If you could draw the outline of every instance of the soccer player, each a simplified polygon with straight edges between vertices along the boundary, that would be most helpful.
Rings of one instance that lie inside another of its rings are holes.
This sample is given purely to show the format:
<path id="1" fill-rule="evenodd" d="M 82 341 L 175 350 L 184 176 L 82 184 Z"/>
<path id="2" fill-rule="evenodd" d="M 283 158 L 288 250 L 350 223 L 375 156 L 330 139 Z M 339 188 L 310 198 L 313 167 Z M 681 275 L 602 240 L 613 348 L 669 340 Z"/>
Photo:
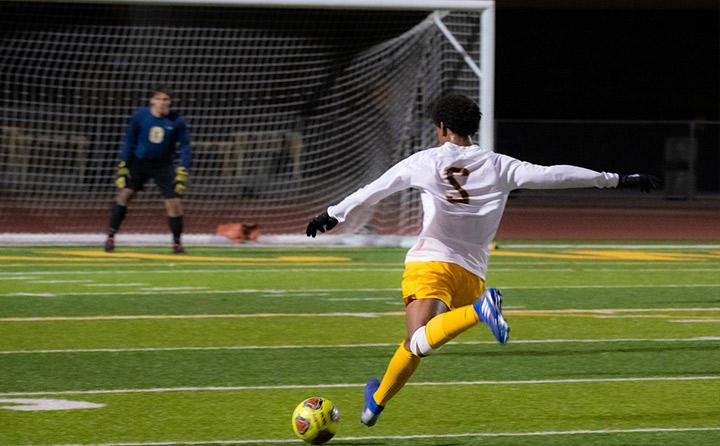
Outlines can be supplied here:
<path id="1" fill-rule="evenodd" d="M 389 400 L 405 385 L 423 358 L 479 322 L 487 325 L 498 342 L 502 344 L 508 342 L 510 329 L 502 314 L 502 294 L 498 289 L 486 288 L 485 280 L 490 245 L 497 230 L 510 192 L 515 189 L 596 188 L 635 187 L 647 192 L 657 187 L 658 179 L 646 174 L 621 175 L 595 171 L 569 165 L 542 166 L 520 161 L 475 145 L 470 138 L 479 128 L 480 112 L 478 106 L 465 96 L 450 95 L 441 99 L 434 108 L 432 114 L 439 145 L 414 154 L 396 164 L 374 181 L 353 193 L 309 222 L 306 233 L 312 237 L 331 229 L 345 220 L 351 211 L 362 204 L 373 204 L 395 192 L 408 188 L 420 189 L 424 213 L 422 229 L 417 241 L 407 254 L 402 282 L 402 290 L 406 311 L 407 334 L 389 362 L 382 381 L 372 378 L 365 387 L 365 405 L 361 413 L 361 422 L 373 427 Z"/>
<path id="2" fill-rule="evenodd" d="M 150 105 L 139 108 L 132 115 L 121 147 L 115 182 L 119 190 L 112 208 L 109 227 L 104 248 L 106 252 L 113 252 L 115 248 L 115 236 L 127 213 L 127 205 L 137 192 L 143 190 L 143 186 L 149 179 L 153 179 L 161 192 L 168 217 L 168 222 L 173 238 L 173 253 L 185 253 L 181 240 L 183 229 L 183 212 L 181 196 L 187 187 L 192 156 L 189 131 L 185 119 L 177 113 L 171 110 L 172 91 L 163 85 L 154 88 L 151 92 Z"/>

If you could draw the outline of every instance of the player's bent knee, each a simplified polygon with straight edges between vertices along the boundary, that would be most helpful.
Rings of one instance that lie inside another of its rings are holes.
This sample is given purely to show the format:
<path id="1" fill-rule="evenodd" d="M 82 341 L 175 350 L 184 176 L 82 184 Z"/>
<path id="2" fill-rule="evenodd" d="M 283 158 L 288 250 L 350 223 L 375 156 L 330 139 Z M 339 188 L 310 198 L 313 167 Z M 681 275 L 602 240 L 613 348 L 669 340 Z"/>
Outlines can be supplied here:
<path id="1" fill-rule="evenodd" d="M 165 200 L 165 207 L 169 217 L 178 217 L 183 215 L 183 211 L 181 202 L 179 198 L 171 198 Z"/>
<path id="2" fill-rule="evenodd" d="M 126 188 L 117 193 L 116 200 L 117 204 L 124 206 L 127 206 L 128 202 L 132 199 L 134 195 L 134 191 L 132 189 Z"/>
<path id="3" fill-rule="evenodd" d="M 425 326 L 422 326 L 415 331 L 412 336 L 410 340 L 410 352 L 420 357 L 428 356 L 430 354 L 437 351 L 431 347 L 427 339 Z"/>

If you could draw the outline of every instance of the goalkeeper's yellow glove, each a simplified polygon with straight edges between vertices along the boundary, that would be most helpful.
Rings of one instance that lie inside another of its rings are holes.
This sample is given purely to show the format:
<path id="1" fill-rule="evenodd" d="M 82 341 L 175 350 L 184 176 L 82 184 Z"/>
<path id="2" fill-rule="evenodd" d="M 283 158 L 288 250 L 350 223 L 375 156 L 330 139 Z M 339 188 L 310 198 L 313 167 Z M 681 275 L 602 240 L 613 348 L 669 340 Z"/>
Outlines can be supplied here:
<path id="1" fill-rule="evenodd" d="M 189 173 L 187 169 L 181 165 L 176 168 L 176 174 L 174 182 L 175 182 L 175 192 L 180 195 L 181 195 L 186 191 L 189 180 Z"/>
<path id="2" fill-rule="evenodd" d="M 123 189 L 129 187 L 130 173 L 125 161 L 121 161 L 118 165 L 116 173 L 115 185 L 120 189 Z"/>

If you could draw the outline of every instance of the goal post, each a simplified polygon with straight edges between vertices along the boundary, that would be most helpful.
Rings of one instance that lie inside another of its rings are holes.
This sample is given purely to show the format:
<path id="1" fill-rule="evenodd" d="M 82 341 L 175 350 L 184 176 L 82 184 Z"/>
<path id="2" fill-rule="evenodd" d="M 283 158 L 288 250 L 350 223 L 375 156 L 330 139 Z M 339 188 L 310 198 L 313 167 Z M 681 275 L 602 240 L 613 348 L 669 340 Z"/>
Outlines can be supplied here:
<path id="1" fill-rule="evenodd" d="M 478 139 L 483 147 L 493 148 L 494 2 L 463 0 L 321 0 L 210 0 L 85 0 L 77 2 L 3 2 L 0 85 L 0 244 L 24 233 L 37 234 L 36 240 L 59 240 L 46 234 L 103 234 L 114 195 L 113 177 L 119 145 L 132 110 L 147 103 L 150 86 L 167 81 L 177 93 L 172 106 L 186 117 L 191 130 L 194 156 L 189 194 L 184 198 L 187 233 L 206 235 L 225 222 L 259 222 L 264 234 L 300 234 L 308 218 L 380 175 L 392 164 L 418 150 L 435 145 L 427 109 L 443 94 L 456 91 L 477 99 L 483 114 Z M 409 191 L 393 195 L 370 210 L 361 210 L 344 231 L 411 236 L 422 222 L 418 193 Z M 120 234 L 160 234 L 159 242 L 167 241 L 164 213 L 156 187 L 151 184 L 133 202 Z"/>
<path id="2" fill-rule="evenodd" d="M 322 9 L 349 9 L 372 10 L 397 10 L 406 11 L 415 10 L 424 11 L 445 10 L 468 11 L 480 11 L 494 8 L 495 0 L 74 0 L 73 3 L 103 4 L 127 4 L 150 5 L 185 6 L 225 6 L 259 8 L 299 8 Z M 53 2 L 64 3 L 66 0 L 30 0 L 42 3 L 49 3 Z"/>

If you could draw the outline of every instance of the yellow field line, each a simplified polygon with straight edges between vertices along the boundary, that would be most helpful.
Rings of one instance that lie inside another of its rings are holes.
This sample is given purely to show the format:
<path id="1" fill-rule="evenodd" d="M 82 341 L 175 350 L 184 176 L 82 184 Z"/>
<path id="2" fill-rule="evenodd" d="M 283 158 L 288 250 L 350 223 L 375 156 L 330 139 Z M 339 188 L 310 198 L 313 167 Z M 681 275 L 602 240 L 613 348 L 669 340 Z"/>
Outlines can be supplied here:
<path id="1" fill-rule="evenodd" d="M 77 263 L 73 262 L 72 266 L 116 266 L 120 265 L 125 266 L 134 266 L 139 264 L 130 260 L 121 260 L 111 263 Z M 64 261 L 54 260 L 49 260 L 45 261 L 40 261 L 37 266 L 68 266 Z M 0 263 L 0 265 L 4 268 L 21 267 L 26 268 L 29 266 L 36 266 L 31 262 L 26 262 L 24 263 Z M 85 259 L 78 259 L 78 261 L 83 260 L 87 260 Z"/>
<path id="2" fill-rule="evenodd" d="M 230 257 L 200 256 L 169 254 L 135 253 L 106 253 L 102 251 L 58 251 L 59 253 L 74 256 L 98 258 L 121 258 L 144 259 L 155 259 L 179 261 L 197 261 L 238 262 L 274 262 L 272 261 L 289 262 L 322 261 L 351 261 L 352 259 L 348 257 L 330 256 L 289 256 L 267 257 Z"/>
<path id="3" fill-rule="evenodd" d="M 566 253 L 545 253 L 497 250 L 490 254 L 494 257 L 513 257 L 536 258 L 564 259 L 575 260 L 626 260 L 649 261 L 672 261 L 695 260 L 715 259 L 720 257 L 713 254 L 668 253 L 660 252 L 632 251 L 615 250 L 613 251 L 603 250 L 573 250 Z"/>
<path id="4" fill-rule="evenodd" d="M 572 251 L 572 252 L 583 255 L 591 255 L 597 258 L 604 258 L 628 260 L 657 260 L 661 261 L 666 260 L 693 260 L 713 258 L 717 258 L 717 256 L 706 254 L 673 253 L 661 252 L 624 251 L 620 250 L 616 251 L 596 250 L 589 251 Z"/>
<path id="5" fill-rule="evenodd" d="M 491 255 L 493 257 L 514 257 L 537 258 L 566 259 L 578 259 L 585 260 L 596 259 L 597 257 L 589 255 L 560 254 L 544 253 L 520 252 L 514 251 L 493 251 Z"/>
<path id="6" fill-rule="evenodd" d="M 225 257 L 193 256 L 169 254 L 133 253 L 111 253 L 88 251 L 58 251 L 59 254 L 64 254 L 68 256 L 78 256 L 77 258 L 71 257 L 15 256 L 0 256 L 0 260 L 9 260 L 16 261 L 20 260 L 31 261 L 83 262 L 87 262 L 89 258 L 96 258 L 104 260 L 113 259 L 119 259 L 123 260 L 130 259 L 171 260 L 175 262 L 235 262 L 239 263 L 250 262 L 344 262 L 353 260 L 349 257 L 329 256 L 291 256 L 265 257 Z"/>

